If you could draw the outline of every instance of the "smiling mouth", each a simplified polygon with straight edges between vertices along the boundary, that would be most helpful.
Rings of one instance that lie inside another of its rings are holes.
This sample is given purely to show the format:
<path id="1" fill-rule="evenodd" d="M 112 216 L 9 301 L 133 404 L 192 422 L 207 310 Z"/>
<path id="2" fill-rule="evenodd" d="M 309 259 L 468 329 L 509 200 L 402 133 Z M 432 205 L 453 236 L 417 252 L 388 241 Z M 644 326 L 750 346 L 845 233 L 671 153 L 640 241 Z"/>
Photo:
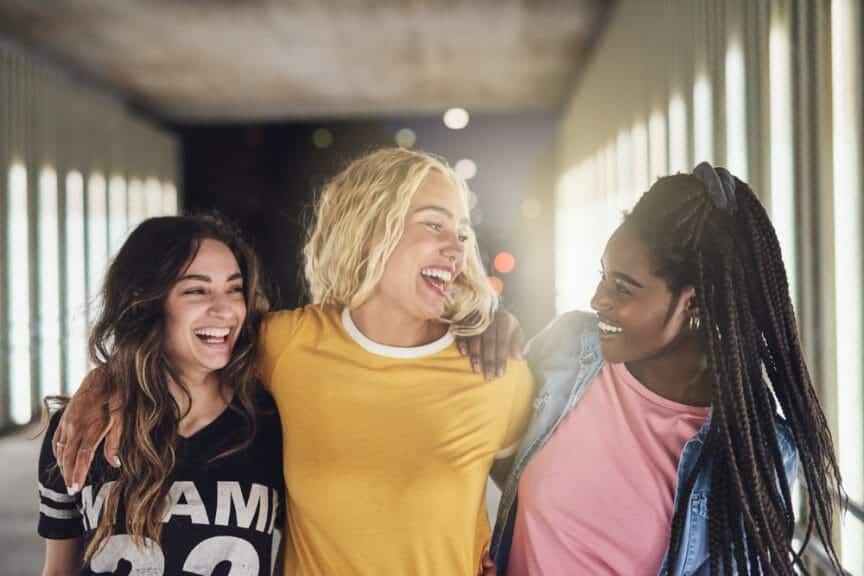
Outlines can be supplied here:
<path id="1" fill-rule="evenodd" d="M 598 327 L 602 336 L 613 336 L 621 334 L 624 330 L 622 328 L 602 319 L 598 320 Z"/>
<path id="2" fill-rule="evenodd" d="M 453 278 L 453 272 L 439 268 L 430 268 L 421 269 L 421 276 L 425 282 L 443 297 L 447 298 Z"/>
<path id="3" fill-rule="evenodd" d="M 193 331 L 196 337 L 204 343 L 210 345 L 217 345 L 226 343 L 231 332 L 231 328 L 204 328 Z"/>

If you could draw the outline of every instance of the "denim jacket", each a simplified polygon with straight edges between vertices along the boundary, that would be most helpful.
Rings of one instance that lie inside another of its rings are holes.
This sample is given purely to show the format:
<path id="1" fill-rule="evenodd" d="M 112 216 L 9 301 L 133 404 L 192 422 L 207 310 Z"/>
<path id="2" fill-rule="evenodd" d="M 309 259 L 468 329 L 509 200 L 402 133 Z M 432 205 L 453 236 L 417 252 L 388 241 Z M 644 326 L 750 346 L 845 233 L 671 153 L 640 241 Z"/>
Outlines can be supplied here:
<path id="1" fill-rule="evenodd" d="M 563 419 L 580 399 L 597 375 L 604 361 L 601 354 L 597 321 L 594 315 L 581 312 L 569 312 L 558 318 L 528 344 L 526 355 L 540 387 L 534 403 L 534 414 L 507 473 L 490 548 L 490 553 L 500 574 L 505 574 L 511 546 L 517 509 L 519 480 L 530 460 L 545 444 Z M 707 461 L 697 477 L 690 496 L 674 576 L 707 576 L 710 572 L 707 512 L 711 461 Z M 679 459 L 676 486 L 680 487 L 696 465 L 708 431 L 710 415 L 709 419 L 685 445 Z M 790 432 L 779 415 L 776 420 L 779 446 L 783 457 L 786 476 L 791 482 L 797 474 L 797 451 Z M 664 575 L 669 561 L 668 550 L 658 573 Z M 673 505 L 678 506 L 679 493 L 677 488 Z"/>

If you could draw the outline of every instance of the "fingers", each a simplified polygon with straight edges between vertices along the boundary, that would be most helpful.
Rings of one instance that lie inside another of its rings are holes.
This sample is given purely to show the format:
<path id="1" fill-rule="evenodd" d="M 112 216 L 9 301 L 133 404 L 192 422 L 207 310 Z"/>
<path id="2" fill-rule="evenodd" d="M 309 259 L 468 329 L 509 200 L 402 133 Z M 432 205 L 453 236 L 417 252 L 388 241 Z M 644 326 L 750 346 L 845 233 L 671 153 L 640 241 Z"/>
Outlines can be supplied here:
<path id="1" fill-rule="evenodd" d="M 486 380 L 491 380 L 495 378 L 496 370 L 496 353 L 498 337 L 498 329 L 497 323 L 484 332 L 481 337 L 482 343 L 482 363 L 484 376 Z"/>
<path id="2" fill-rule="evenodd" d="M 57 462 L 69 493 L 74 494 L 80 488 L 81 484 L 75 485 L 73 480 L 72 473 L 75 468 L 75 462 L 78 450 L 81 443 L 81 439 L 80 434 L 74 424 L 69 423 L 65 426 L 64 442 Z"/>
<path id="3" fill-rule="evenodd" d="M 503 316 L 501 321 L 497 322 L 497 336 L 495 354 L 495 369 L 496 377 L 501 377 L 505 372 L 510 350 L 510 341 L 512 329 L 510 325 L 509 318 L 505 321 Z"/>
<path id="4" fill-rule="evenodd" d="M 484 554 L 481 563 L 478 573 L 483 576 L 496 576 L 496 567 L 487 550 Z"/>
<path id="5" fill-rule="evenodd" d="M 469 353 L 467 340 L 458 336 L 456 339 L 457 348 L 461 356 L 465 357 Z"/>
<path id="6" fill-rule="evenodd" d="M 119 457 L 119 453 L 121 434 L 121 427 L 114 422 L 115 418 L 113 415 L 109 424 L 109 429 L 104 442 L 103 453 L 105 460 L 113 467 L 118 469 L 121 465 L 121 461 Z"/>
<path id="7" fill-rule="evenodd" d="M 59 464 L 62 452 L 65 446 L 64 437 L 64 425 L 63 420 L 64 412 L 61 417 L 57 427 L 53 435 L 51 444 L 52 448 L 52 452 L 59 466 Z"/>
<path id="8" fill-rule="evenodd" d="M 523 360 L 524 338 L 524 333 L 521 326 L 517 326 L 511 340 L 510 353 L 511 357 L 517 360 Z"/>
<path id="9" fill-rule="evenodd" d="M 468 341 L 468 345 L 469 353 L 472 369 L 475 373 L 480 373 L 482 370 L 481 356 L 482 350 L 481 336 L 473 336 Z"/>
<path id="10" fill-rule="evenodd" d="M 106 397 L 106 367 L 100 367 L 90 371 L 79 389 L 69 401 L 65 408 L 56 433 L 53 447 L 59 468 L 70 494 L 75 493 L 82 487 L 94 455 L 95 449 L 111 428 L 110 419 L 105 418 L 105 402 L 109 402 L 109 412 L 113 414 L 119 409 L 119 397 L 109 401 Z M 119 445 L 115 438 L 115 447 Z"/>
<path id="11" fill-rule="evenodd" d="M 75 462 L 71 470 L 71 474 L 66 474 L 71 477 L 72 485 L 67 487 L 67 491 L 71 494 L 75 494 L 84 486 L 87 474 L 91 466 L 96 449 L 97 444 L 87 444 L 82 442 L 76 451 Z"/>
<path id="12" fill-rule="evenodd" d="M 83 487 L 98 446 L 109 434 L 112 430 L 120 427 L 112 426 L 113 421 L 109 419 L 109 424 L 100 431 L 98 427 L 90 427 L 85 434 L 80 435 L 81 439 L 74 454 L 74 462 L 63 477 L 67 480 L 67 487 L 71 493 L 75 493 Z M 115 441 L 114 457 L 108 461 L 113 464 L 117 457 L 116 450 L 119 445 L 119 433 Z M 73 457 L 71 450 L 72 446 L 70 437 L 70 444 L 65 448 L 70 450 L 67 455 L 71 461 Z"/>

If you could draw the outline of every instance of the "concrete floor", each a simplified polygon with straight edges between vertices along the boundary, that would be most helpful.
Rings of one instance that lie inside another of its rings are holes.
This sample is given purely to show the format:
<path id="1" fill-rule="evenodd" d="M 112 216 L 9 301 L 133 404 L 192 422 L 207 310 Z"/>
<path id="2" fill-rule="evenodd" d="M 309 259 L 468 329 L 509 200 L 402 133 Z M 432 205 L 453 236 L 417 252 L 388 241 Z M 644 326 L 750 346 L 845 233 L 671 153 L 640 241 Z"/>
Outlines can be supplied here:
<path id="1" fill-rule="evenodd" d="M 34 576 L 41 572 L 43 553 L 43 542 L 36 532 L 38 513 L 38 496 L 36 474 L 38 455 L 41 444 L 40 428 L 36 427 L 11 436 L 0 438 L 0 508 L 0 572 L 4 576 Z"/>

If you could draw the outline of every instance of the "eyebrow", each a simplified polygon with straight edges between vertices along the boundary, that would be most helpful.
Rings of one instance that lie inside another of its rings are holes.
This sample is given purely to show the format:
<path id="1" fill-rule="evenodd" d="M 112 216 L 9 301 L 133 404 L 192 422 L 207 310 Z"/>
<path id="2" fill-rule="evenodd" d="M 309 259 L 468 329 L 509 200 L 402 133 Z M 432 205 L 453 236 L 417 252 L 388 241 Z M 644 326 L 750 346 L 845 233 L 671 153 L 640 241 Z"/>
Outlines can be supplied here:
<path id="1" fill-rule="evenodd" d="M 415 214 L 422 211 L 434 211 L 443 214 L 451 219 L 455 219 L 453 213 L 449 210 L 441 206 L 435 205 L 425 205 L 427 206 L 422 206 L 414 210 Z M 462 218 L 459 220 L 459 224 L 470 225 L 470 221 L 466 218 Z"/>
<path id="2" fill-rule="evenodd" d="M 612 276 L 634 286 L 640 288 L 645 287 L 633 277 L 621 272 L 611 272 Z M 601 258 L 600 264 L 601 270 L 605 271 L 606 269 Z"/>
<path id="3" fill-rule="evenodd" d="M 206 282 L 213 282 L 212 278 L 208 276 L 199 274 L 187 274 L 183 276 L 177 281 L 196 280 Z M 242 280 L 242 273 L 238 272 L 233 274 L 227 278 L 226 282 L 230 282 L 238 279 Z"/>
<path id="4" fill-rule="evenodd" d="M 614 277 L 639 288 L 645 287 L 639 282 L 632 277 L 626 274 L 619 272 L 613 272 Z"/>

